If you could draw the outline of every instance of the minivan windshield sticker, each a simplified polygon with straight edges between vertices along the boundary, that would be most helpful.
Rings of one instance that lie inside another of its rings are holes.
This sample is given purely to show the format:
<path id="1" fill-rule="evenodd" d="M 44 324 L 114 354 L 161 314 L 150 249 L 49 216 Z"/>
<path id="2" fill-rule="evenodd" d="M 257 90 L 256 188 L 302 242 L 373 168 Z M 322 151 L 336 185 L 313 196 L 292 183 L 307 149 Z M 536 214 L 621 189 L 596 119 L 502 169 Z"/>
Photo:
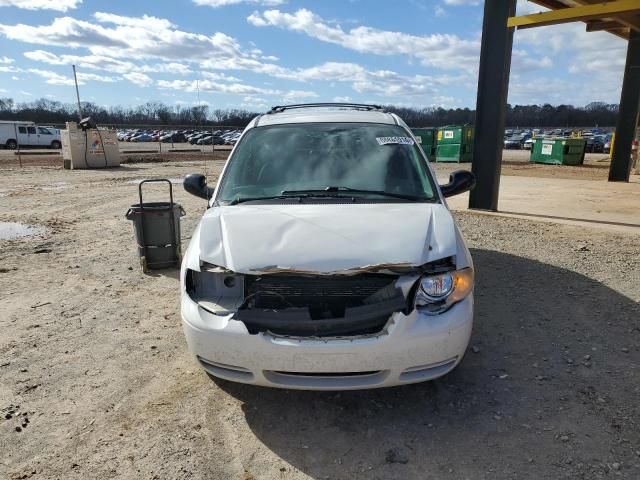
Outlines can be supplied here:
<path id="1" fill-rule="evenodd" d="M 414 143 L 413 139 L 406 137 L 376 137 L 376 141 L 377 141 L 379 145 L 396 144 L 409 145 L 413 145 Z"/>

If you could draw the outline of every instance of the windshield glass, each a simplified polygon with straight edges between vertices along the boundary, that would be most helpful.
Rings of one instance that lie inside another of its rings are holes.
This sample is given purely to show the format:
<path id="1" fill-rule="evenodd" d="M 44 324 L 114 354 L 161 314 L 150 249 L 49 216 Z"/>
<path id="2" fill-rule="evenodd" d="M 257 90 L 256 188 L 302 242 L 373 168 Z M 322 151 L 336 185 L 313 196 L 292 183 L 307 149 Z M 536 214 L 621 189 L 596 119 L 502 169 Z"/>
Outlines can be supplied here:
<path id="1" fill-rule="evenodd" d="M 217 202 L 228 203 L 245 199 L 294 194 L 299 191 L 320 190 L 331 190 L 333 196 L 344 196 L 365 198 L 369 201 L 411 201 L 401 196 L 412 197 L 414 201 L 433 201 L 436 197 L 424 158 L 404 129 L 394 125 L 355 123 L 307 123 L 261 127 L 250 129 L 237 146 L 221 182 Z M 366 190 L 371 192 L 346 192 L 347 189 Z M 381 191 L 394 195 L 384 196 Z"/>

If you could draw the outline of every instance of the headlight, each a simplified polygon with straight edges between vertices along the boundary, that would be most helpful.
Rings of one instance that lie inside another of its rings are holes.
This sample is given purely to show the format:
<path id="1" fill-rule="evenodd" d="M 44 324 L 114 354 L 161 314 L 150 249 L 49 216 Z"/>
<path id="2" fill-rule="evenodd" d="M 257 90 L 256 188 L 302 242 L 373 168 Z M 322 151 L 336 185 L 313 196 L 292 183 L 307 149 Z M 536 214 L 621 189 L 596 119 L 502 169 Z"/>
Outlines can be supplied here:
<path id="1" fill-rule="evenodd" d="M 212 313 L 219 315 L 226 315 L 237 310 L 244 300 L 244 280 L 242 276 L 221 267 L 208 265 L 203 267 L 201 272 L 188 268 L 185 278 L 185 285 L 186 291 L 190 298 L 202 307 Z"/>
<path id="2" fill-rule="evenodd" d="M 474 280 L 474 272 L 472 268 L 463 268 L 465 269 L 424 276 L 420 278 L 415 297 L 415 307 L 420 311 L 429 314 L 438 314 L 448 310 L 451 306 L 465 298 L 473 290 Z"/>

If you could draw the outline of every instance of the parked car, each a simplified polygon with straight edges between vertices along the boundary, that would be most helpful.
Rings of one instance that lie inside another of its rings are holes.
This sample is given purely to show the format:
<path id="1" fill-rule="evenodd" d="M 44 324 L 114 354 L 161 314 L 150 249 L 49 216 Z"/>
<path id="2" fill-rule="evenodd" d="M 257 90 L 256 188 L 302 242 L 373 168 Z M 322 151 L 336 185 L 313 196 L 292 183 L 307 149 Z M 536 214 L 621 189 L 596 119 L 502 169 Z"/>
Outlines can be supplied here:
<path id="1" fill-rule="evenodd" d="M 60 149 L 62 145 L 60 131 L 51 127 L 38 126 L 32 122 L 16 121 L 0 121 L 0 145 L 7 149 L 15 150 L 19 147 L 34 147 Z"/>
<path id="2" fill-rule="evenodd" d="M 164 143 L 182 143 L 186 142 L 186 138 L 184 134 L 182 133 L 175 132 L 171 133 L 171 132 L 162 136 L 159 141 L 160 141 Z"/>
<path id="3" fill-rule="evenodd" d="M 150 134 L 144 133 L 133 137 L 129 140 L 132 142 L 153 142 L 153 138 Z"/>
<path id="4" fill-rule="evenodd" d="M 531 137 L 525 140 L 522 145 L 522 148 L 529 150 L 530 150 L 533 148 L 533 144 L 535 140 L 535 139 Z"/>
<path id="5" fill-rule="evenodd" d="M 526 139 L 525 135 L 514 135 L 504 140 L 504 149 L 522 149 L 524 143 Z"/>
<path id="6" fill-rule="evenodd" d="M 587 138 L 586 139 L 585 151 L 591 153 L 604 153 L 604 149 L 606 141 L 605 136 L 601 135 L 595 135 Z"/>
<path id="7" fill-rule="evenodd" d="M 198 145 L 210 145 L 211 143 L 212 136 L 211 135 L 207 135 L 198 139 L 196 143 Z"/>
<path id="8" fill-rule="evenodd" d="M 199 133 L 189 138 L 189 143 L 193 145 L 193 144 L 197 144 L 198 140 L 199 140 L 207 135 L 206 133 Z"/>
<path id="9" fill-rule="evenodd" d="M 472 189 L 476 179 L 470 172 L 455 171 L 446 185 L 438 185 L 426 158 L 406 124 L 397 116 L 374 106 L 345 106 L 340 109 L 280 107 L 251 121 L 226 163 L 216 188 L 209 187 L 203 175 L 189 175 L 183 184 L 188 192 L 209 200 L 209 206 L 192 235 L 181 269 L 181 313 L 186 341 L 202 367 L 212 376 L 245 383 L 283 388 L 328 390 L 384 387 L 430 380 L 449 373 L 462 359 L 468 344 L 473 320 L 473 260 L 444 198 Z"/>

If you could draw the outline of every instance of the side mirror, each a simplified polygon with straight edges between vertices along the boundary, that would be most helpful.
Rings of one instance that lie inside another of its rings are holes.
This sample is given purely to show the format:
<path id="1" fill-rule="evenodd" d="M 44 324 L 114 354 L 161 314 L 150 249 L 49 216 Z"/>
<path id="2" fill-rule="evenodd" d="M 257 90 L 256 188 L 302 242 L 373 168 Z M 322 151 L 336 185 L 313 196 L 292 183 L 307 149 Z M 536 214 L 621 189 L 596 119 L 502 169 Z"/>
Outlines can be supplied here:
<path id="1" fill-rule="evenodd" d="M 207 184 L 205 176 L 200 174 L 190 174 L 185 177 L 183 185 L 185 190 L 189 193 L 195 196 L 205 199 L 209 200 L 213 196 L 214 190 L 213 188 L 207 186 Z"/>
<path id="2" fill-rule="evenodd" d="M 476 183 L 475 175 L 471 172 L 463 170 L 458 170 L 451 173 L 449 179 L 449 183 L 440 186 L 442 193 L 445 197 L 453 196 L 471 190 L 475 187 Z"/>

